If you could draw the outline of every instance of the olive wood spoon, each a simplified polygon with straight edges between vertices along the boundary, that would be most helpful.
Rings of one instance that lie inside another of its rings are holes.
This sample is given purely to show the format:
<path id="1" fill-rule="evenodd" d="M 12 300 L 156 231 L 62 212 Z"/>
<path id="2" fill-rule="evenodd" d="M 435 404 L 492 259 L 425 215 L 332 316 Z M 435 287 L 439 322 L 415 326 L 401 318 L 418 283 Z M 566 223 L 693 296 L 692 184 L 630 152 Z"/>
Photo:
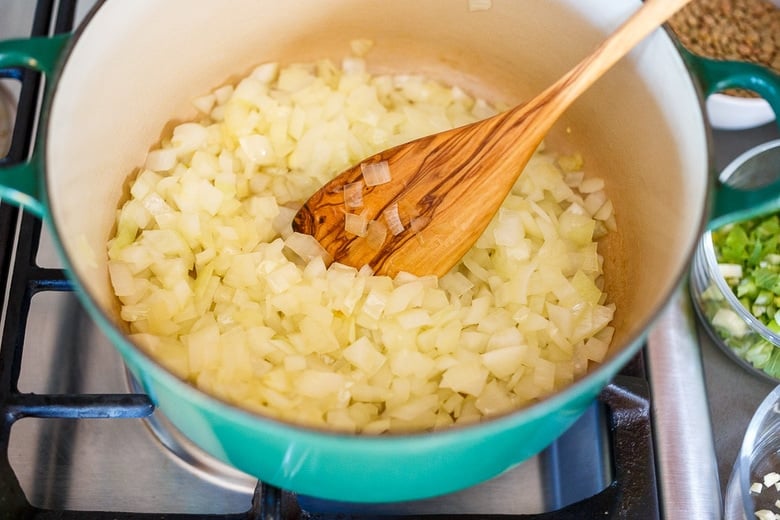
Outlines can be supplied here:
<path id="1" fill-rule="evenodd" d="M 395 275 L 402 270 L 420 276 L 431 274 L 441 276 L 447 273 L 473 245 L 488 225 L 540 143 L 564 110 L 631 49 L 691 0 L 647 0 L 638 11 L 625 22 L 591 54 L 565 75 L 529 102 L 487 119 L 409 142 L 369 157 L 328 182 L 309 199 L 294 217 L 293 230 L 313 236 L 335 261 L 359 268 L 366 264 L 377 274 Z M 383 220 L 383 211 L 396 207 L 404 230 L 395 236 L 388 229 L 385 240 L 350 234 L 345 228 L 345 186 L 363 180 L 361 165 L 386 161 L 391 175 L 390 183 L 362 187 L 362 207 L 350 208 L 349 213 L 363 213 L 368 220 Z"/>

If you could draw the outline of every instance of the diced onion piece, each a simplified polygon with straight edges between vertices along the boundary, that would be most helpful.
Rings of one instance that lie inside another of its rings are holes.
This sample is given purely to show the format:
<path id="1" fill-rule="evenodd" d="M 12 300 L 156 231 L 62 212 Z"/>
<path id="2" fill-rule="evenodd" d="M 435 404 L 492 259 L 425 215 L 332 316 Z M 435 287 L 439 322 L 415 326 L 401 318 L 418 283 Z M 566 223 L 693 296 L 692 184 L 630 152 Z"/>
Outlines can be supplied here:
<path id="1" fill-rule="evenodd" d="M 394 235 L 398 235 L 403 232 L 404 226 L 401 221 L 398 209 L 398 206 L 395 202 L 383 211 L 383 215 L 390 231 Z"/>
<path id="2" fill-rule="evenodd" d="M 115 293 L 119 297 L 133 295 L 136 291 L 135 283 L 132 272 L 129 265 L 123 262 L 111 261 L 107 264 L 111 282 Z"/>
<path id="3" fill-rule="evenodd" d="M 557 163 L 564 172 L 565 178 L 569 175 L 567 174 L 576 172 L 581 174 L 580 179 L 576 185 L 579 185 L 582 180 L 582 175 L 584 175 L 582 171 L 584 161 L 580 153 L 576 153 L 571 155 L 562 155 L 557 158 Z"/>
<path id="4" fill-rule="evenodd" d="M 612 201 L 608 200 L 608 201 L 604 203 L 600 209 L 596 211 L 593 215 L 594 219 L 605 221 L 611 218 L 614 210 Z"/>
<path id="5" fill-rule="evenodd" d="M 374 375 L 386 361 L 386 357 L 375 347 L 367 337 L 363 336 L 344 349 L 343 353 L 345 358 L 364 372 L 370 377 Z"/>
<path id="6" fill-rule="evenodd" d="M 742 265 L 738 264 L 720 263 L 718 265 L 721 276 L 725 278 L 734 278 L 741 279 L 743 275 Z"/>
<path id="7" fill-rule="evenodd" d="M 232 95 L 234 91 L 234 85 L 225 85 L 218 88 L 213 91 L 215 97 L 218 105 L 222 105 L 228 101 Z"/>
<path id="8" fill-rule="evenodd" d="M 582 182 L 584 178 L 584 172 L 580 170 L 581 171 L 570 171 L 564 174 L 564 183 L 570 187 L 578 187 Z"/>
<path id="9" fill-rule="evenodd" d="M 598 178 L 589 178 L 582 181 L 578 187 L 579 191 L 582 193 L 591 193 L 603 190 L 605 185 L 604 179 Z"/>
<path id="10" fill-rule="evenodd" d="M 499 378 L 505 378 L 521 369 L 523 360 L 528 349 L 526 345 L 508 346 L 492 350 L 481 355 L 482 364 Z"/>
<path id="11" fill-rule="evenodd" d="M 342 68 L 345 74 L 363 74 L 366 70 L 366 63 L 362 58 L 358 57 L 347 57 L 342 60 Z"/>
<path id="12" fill-rule="evenodd" d="M 382 221 L 372 220 L 368 223 L 366 238 L 365 237 L 369 246 L 374 249 L 380 249 L 386 240 L 387 234 L 387 226 Z"/>
<path id="13" fill-rule="evenodd" d="M 447 274 L 441 279 L 440 283 L 442 287 L 456 296 L 459 297 L 469 292 L 474 287 L 474 283 L 472 282 L 460 272 L 456 271 L 452 271 Z"/>
<path id="14" fill-rule="evenodd" d="M 764 509 L 760 510 L 754 512 L 755 515 L 758 520 L 776 520 L 776 516 L 772 511 Z"/>
<path id="15" fill-rule="evenodd" d="M 468 7 L 470 12 L 479 11 L 489 10 L 492 6 L 492 0 L 468 0 Z"/>
<path id="16" fill-rule="evenodd" d="M 367 186 L 375 186 L 387 183 L 391 181 L 391 174 L 388 163 L 387 161 L 381 161 L 376 163 L 361 163 L 361 169 L 365 182 Z"/>
<path id="17" fill-rule="evenodd" d="M 362 194 L 363 188 L 363 181 L 355 181 L 357 182 L 350 183 L 344 186 L 343 192 L 345 205 L 348 209 L 357 208 L 361 208 L 363 205 L 363 198 Z"/>
<path id="18" fill-rule="evenodd" d="M 363 213 L 359 214 L 345 213 L 345 231 L 352 234 L 363 237 L 366 236 L 368 228 L 368 220 L 364 211 Z"/>
<path id="19" fill-rule="evenodd" d="M 352 51 L 356 56 L 361 57 L 365 56 L 371 49 L 374 44 L 373 40 L 367 39 L 356 39 L 351 41 L 350 42 L 350 47 Z"/>
<path id="20" fill-rule="evenodd" d="M 262 165 L 272 164 L 276 160 L 273 146 L 269 138 L 264 135 L 252 134 L 240 138 L 239 141 L 241 148 L 252 161 Z"/>
<path id="21" fill-rule="evenodd" d="M 293 232 L 284 240 L 284 245 L 306 262 L 308 262 L 315 258 L 321 258 L 327 265 L 333 261 L 329 254 L 313 236 L 297 232 Z"/>
<path id="22" fill-rule="evenodd" d="M 265 63 L 258 66 L 251 72 L 251 77 L 263 83 L 269 83 L 277 78 L 279 70 L 279 66 L 277 62 L 268 62 L 270 63 Z"/>
<path id="23" fill-rule="evenodd" d="M 377 290 L 371 290 L 366 297 L 363 307 L 363 312 L 368 316 L 375 320 L 379 319 L 387 303 L 387 294 Z"/>
<path id="24" fill-rule="evenodd" d="M 487 381 L 487 378 L 489 373 L 487 369 L 477 364 L 468 363 L 470 364 L 457 364 L 445 370 L 442 376 L 441 386 L 444 388 L 449 388 L 456 392 L 460 392 L 476 396 L 480 395 Z"/>
<path id="25" fill-rule="evenodd" d="M 213 94 L 208 94 L 194 98 L 192 101 L 193 106 L 200 112 L 204 114 L 209 114 L 214 106 L 216 102 L 216 96 L 212 93 Z"/>
<path id="26" fill-rule="evenodd" d="M 759 482 L 755 482 L 751 484 L 749 491 L 754 494 L 759 494 L 761 493 L 763 489 L 763 485 Z"/>
<path id="27" fill-rule="evenodd" d="M 731 336 L 739 338 L 745 336 L 748 332 L 748 326 L 733 310 L 725 308 L 720 308 L 712 318 L 712 324 L 716 327 L 721 327 L 727 330 Z"/>
<path id="28" fill-rule="evenodd" d="M 776 472 L 771 472 L 764 475 L 763 479 L 763 483 L 765 487 L 769 487 L 779 482 L 780 482 L 780 475 Z"/>
<path id="29" fill-rule="evenodd" d="M 183 123 L 174 128 L 171 142 L 178 152 L 183 153 L 188 153 L 202 146 L 206 141 L 208 137 L 208 132 L 206 128 L 196 123 Z"/>
<path id="30" fill-rule="evenodd" d="M 272 229 L 283 238 L 287 238 L 292 232 L 292 222 L 298 210 L 285 206 L 279 206 L 277 215 L 272 222 Z"/>
<path id="31" fill-rule="evenodd" d="M 177 156 L 175 150 L 171 149 L 159 149 L 148 152 L 145 164 L 147 169 L 157 172 L 161 172 L 171 170 L 177 163 Z"/>

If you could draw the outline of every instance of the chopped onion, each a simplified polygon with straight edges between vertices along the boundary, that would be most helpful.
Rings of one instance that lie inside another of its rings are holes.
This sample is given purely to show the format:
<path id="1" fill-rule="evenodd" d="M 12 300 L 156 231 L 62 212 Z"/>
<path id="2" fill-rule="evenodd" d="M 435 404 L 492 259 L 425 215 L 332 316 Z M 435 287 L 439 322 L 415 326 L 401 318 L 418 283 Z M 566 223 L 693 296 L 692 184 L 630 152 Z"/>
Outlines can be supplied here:
<path id="1" fill-rule="evenodd" d="M 361 180 L 345 185 L 343 190 L 345 205 L 348 209 L 357 208 L 361 208 L 363 205 L 363 196 L 362 198 L 363 184 Z"/>
<path id="2" fill-rule="evenodd" d="M 720 263 L 719 262 L 718 267 L 721 275 L 725 278 L 734 278 L 741 279 L 743 275 L 742 265 L 738 264 Z"/>
<path id="3" fill-rule="evenodd" d="M 492 6 L 492 0 L 468 0 L 468 5 L 469 11 L 482 11 L 490 9 Z"/>
<path id="4" fill-rule="evenodd" d="M 581 193 L 592 193 L 597 191 L 601 191 L 604 189 L 605 183 L 603 179 L 599 178 L 590 178 L 584 180 L 580 183 L 578 188 Z"/>
<path id="5" fill-rule="evenodd" d="M 225 85 L 218 88 L 213 91 L 216 101 L 218 105 L 224 105 L 230 98 L 233 94 L 234 90 L 234 85 Z"/>
<path id="6" fill-rule="evenodd" d="M 579 186 L 582 182 L 584 178 L 584 172 L 580 170 L 581 171 L 570 171 L 566 173 L 564 177 L 564 181 L 568 186 L 573 187 Z"/>
<path id="7" fill-rule="evenodd" d="M 262 165 L 273 164 L 275 161 L 275 152 L 272 144 L 268 137 L 262 135 L 255 134 L 246 136 L 240 138 L 239 141 L 241 148 L 252 161 Z"/>
<path id="8" fill-rule="evenodd" d="M 368 228 L 368 220 L 365 211 L 358 215 L 350 213 L 345 214 L 345 231 L 352 234 L 363 237 L 366 236 Z"/>
<path id="9" fill-rule="evenodd" d="M 179 124 L 159 148 L 150 152 L 117 216 L 116 233 L 108 245 L 108 272 L 132 339 L 174 373 L 212 395 L 258 413 L 314 427 L 367 434 L 438 429 L 469 422 L 533 403 L 571 383 L 606 358 L 615 330 L 610 324 L 616 308 L 607 300 L 596 239 L 616 227 L 616 216 L 601 181 L 583 176 L 581 155 L 559 158 L 539 148 L 490 225 L 457 267 L 441 278 L 400 273 L 393 278 L 375 275 L 369 264 L 358 269 L 333 262 L 314 237 L 294 232 L 291 223 L 301 203 L 335 174 L 392 145 L 494 115 L 495 108 L 455 86 L 443 85 L 420 75 L 371 76 L 361 56 L 344 59 L 341 66 L 326 60 L 282 67 L 273 62 L 261 65 L 236 85 L 222 86 L 193 101 L 202 113 L 197 122 Z M 402 216 L 416 234 L 430 223 L 416 208 L 394 205 L 373 221 L 363 209 L 363 183 L 374 186 L 391 181 L 388 163 L 361 164 L 363 180 L 344 187 L 345 228 L 379 251 L 390 233 L 403 232 Z M 352 42 L 358 56 L 368 51 L 369 41 Z M 489 2 L 473 2 L 475 8 L 489 7 Z"/>
<path id="10" fill-rule="evenodd" d="M 363 74 L 366 70 L 366 65 L 365 61 L 361 58 L 357 57 L 349 57 L 343 59 L 342 64 L 342 68 L 345 74 Z"/>
<path id="11" fill-rule="evenodd" d="M 380 249 L 386 240 L 387 234 L 387 226 L 381 221 L 372 220 L 368 222 L 366 238 L 368 245 L 373 249 Z"/>
<path id="12" fill-rule="evenodd" d="M 269 83 L 278 77 L 279 68 L 279 64 L 275 62 L 268 62 L 270 63 L 265 63 L 258 66 L 251 72 L 251 77 L 263 83 Z"/>
<path id="13" fill-rule="evenodd" d="M 597 220 L 605 221 L 609 220 L 612 216 L 614 210 L 612 201 L 608 200 L 602 205 L 602 207 L 593 214 L 593 218 Z"/>
<path id="14" fill-rule="evenodd" d="M 332 259 L 329 254 L 313 236 L 297 232 L 293 232 L 284 240 L 284 245 L 296 254 L 307 263 L 315 258 L 321 258 L 326 264 L 330 263 Z"/>
<path id="15" fill-rule="evenodd" d="M 350 47 L 352 51 L 356 56 L 361 57 L 365 56 L 371 49 L 374 44 L 373 40 L 367 39 L 356 39 L 351 41 L 350 42 Z"/>
<path id="16" fill-rule="evenodd" d="M 391 173 L 387 161 L 382 161 L 375 163 L 361 163 L 361 169 L 365 182 L 367 186 L 375 186 L 387 183 L 391 181 Z"/>
<path id="17" fill-rule="evenodd" d="M 394 203 L 387 208 L 383 211 L 383 215 L 390 231 L 394 235 L 398 235 L 403 232 L 404 226 L 401 220 L 399 215 L 398 204 Z"/>
<path id="18" fill-rule="evenodd" d="M 187 154 L 204 145 L 208 137 L 208 132 L 206 128 L 196 123 L 183 123 L 174 128 L 171 140 L 173 147 L 179 155 Z"/>
<path id="19" fill-rule="evenodd" d="M 177 164 L 177 157 L 175 151 L 172 149 L 157 149 L 149 152 L 146 159 L 145 166 L 148 169 L 157 172 L 169 171 L 171 169 Z"/>
<path id="20" fill-rule="evenodd" d="M 764 475 L 763 479 L 763 483 L 765 487 L 769 487 L 779 482 L 780 482 L 780 475 L 776 472 L 771 472 Z"/>
<path id="21" fill-rule="evenodd" d="M 204 114 L 209 114 L 214 106 L 216 102 L 216 96 L 213 94 L 205 94 L 207 95 L 200 96 L 192 100 L 192 103 L 198 111 Z"/>
<path id="22" fill-rule="evenodd" d="M 292 232 L 292 222 L 298 210 L 287 206 L 279 206 L 277 215 L 273 220 L 271 225 L 274 232 L 281 236 L 283 238 L 287 238 Z"/>

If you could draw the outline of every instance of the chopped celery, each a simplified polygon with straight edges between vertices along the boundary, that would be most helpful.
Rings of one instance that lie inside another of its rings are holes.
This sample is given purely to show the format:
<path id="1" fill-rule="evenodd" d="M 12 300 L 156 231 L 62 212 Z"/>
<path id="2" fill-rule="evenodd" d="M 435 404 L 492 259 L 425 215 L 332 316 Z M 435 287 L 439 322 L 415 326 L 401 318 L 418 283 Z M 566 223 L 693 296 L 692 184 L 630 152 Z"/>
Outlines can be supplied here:
<path id="1" fill-rule="evenodd" d="M 777 305 L 774 301 L 780 294 L 780 269 L 778 243 L 780 236 L 780 216 L 774 214 L 770 216 L 731 224 L 712 232 L 712 237 L 717 259 L 720 264 L 727 264 L 731 267 L 728 272 L 739 272 L 734 266 L 741 266 L 741 277 L 729 277 L 725 279 L 746 308 L 750 310 L 761 322 L 767 325 L 774 320 Z"/>
<path id="2" fill-rule="evenodd" d="M 773 332 L 780 334 L 780 215 L 773 215 L 727 225 L 711 233 L 717 260 L 727 284 L 745 308 Z M 711 285 L 701 293 L 702 308 L 716 332 L 736 355 L 771 376 L 780 379 L 780 348 L 749 328 L 736 313 L 724 314 L 724 299 L 715 286 Z"/>

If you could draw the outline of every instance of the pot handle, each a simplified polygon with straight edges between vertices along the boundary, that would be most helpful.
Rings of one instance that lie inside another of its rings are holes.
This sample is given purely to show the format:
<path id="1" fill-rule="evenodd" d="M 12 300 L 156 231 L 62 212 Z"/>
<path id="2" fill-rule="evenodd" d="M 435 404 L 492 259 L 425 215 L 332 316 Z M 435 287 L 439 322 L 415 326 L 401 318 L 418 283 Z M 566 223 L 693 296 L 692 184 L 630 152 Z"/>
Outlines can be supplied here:
<path id="1" fill-rule="evenodd" d="M 0 41 L 0 68 L 25 68 L 40 72 L 46 75 L 43 106 L 47 107 L 56 64 L 70 38 L 71 34 L 62 34 L 49 37 L 41 37 Z M 42 199 L 41 185 L 43 165 L 42 153 L 37 138 L 31 155 L 24 162 L 8 165 L 4 162 L 0 162 L 0 196 L 5 201 L 13 203 L 25 208 L 39 216 L 43 216 L 46 210 Z M 40 136 L 40 124 L 38 132 Z"/>
<path id="2" fill-rule="evenodd" d="M 780 126 L 780 75 L 761 65 L 745 62 L 726 61 L 709 59 L 691 53 L 681 46 L 678 47 L 689 68 L 696 76 L 706 96 L 728 88 L 744 88 L 755 92 L 766 100 L 776 115 L 776 122 Z M 748 219 L 764 214 L 780 210 L 780 167 L 776 179 L 770 183 L 751 188 L 745 188 L 729 185 L 723 182 L 716 182 L 708 229 L 716 229 L 730 222 Z"/>

